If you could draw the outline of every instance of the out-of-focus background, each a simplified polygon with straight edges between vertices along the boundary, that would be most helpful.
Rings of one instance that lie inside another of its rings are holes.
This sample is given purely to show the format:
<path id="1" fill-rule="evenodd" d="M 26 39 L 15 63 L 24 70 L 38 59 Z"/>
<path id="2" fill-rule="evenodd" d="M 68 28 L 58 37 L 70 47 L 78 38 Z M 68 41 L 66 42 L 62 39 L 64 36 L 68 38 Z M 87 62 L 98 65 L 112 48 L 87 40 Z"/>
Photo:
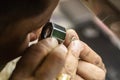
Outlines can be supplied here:
<path id="1" fill-rule="evenodd" d="M 59 5 L 56 9 L 52 17 L 51 21 L 56 23 L 67 28 L 72 28 L 76 30 L 79 35 L 80 39 L 87 43 L 90 47 L 96 51 L 102 57 L 107 69 L 107 75 L 106 80 L 120 80 L 120 0 L 61 0 Z"/>

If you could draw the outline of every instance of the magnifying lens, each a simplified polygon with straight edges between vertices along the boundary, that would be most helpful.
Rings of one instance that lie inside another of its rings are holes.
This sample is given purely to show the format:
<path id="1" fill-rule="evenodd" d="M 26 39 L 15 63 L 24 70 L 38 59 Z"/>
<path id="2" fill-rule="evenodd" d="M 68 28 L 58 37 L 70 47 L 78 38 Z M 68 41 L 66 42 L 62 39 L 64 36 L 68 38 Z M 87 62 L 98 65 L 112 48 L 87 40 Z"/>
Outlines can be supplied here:
<path id="1" fill-rule="evenodd" d="M 63 27 L 54 23 L 50 22 L 48 22 L 43 28 L 41 34 L 40 39 L 44 39 L 49 37 L 53 37 L 57 39 L 59 42 L 60 43 L 64 42 L 66 35 L 66 29 Z"/>

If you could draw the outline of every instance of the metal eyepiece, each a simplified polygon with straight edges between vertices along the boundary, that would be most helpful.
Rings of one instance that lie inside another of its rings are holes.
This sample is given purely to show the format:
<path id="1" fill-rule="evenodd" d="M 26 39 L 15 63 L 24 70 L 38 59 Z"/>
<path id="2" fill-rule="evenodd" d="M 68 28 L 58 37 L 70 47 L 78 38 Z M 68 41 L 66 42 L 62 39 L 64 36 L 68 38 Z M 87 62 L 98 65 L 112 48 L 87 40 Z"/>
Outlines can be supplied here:
<path id="1" fill-rule="evenodd" d="M 48 37 L 52 37 L 56 38 L 59 42 L 60 43 L 64 42 L 66 35 L 66 29 L 63 27 L 54 23 L 48 22 L 43 28 L 42 32 L 41 33 L 41 39 L 44 39 Z"/>

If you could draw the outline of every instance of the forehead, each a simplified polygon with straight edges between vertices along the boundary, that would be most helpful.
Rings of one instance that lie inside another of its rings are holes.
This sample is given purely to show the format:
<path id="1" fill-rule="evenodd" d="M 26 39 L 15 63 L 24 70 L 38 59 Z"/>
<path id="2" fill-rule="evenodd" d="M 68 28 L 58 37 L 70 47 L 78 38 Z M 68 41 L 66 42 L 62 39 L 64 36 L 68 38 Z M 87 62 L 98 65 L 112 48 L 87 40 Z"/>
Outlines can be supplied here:
<path id="1" fill-rule="evenodd" d="M 55 7 L 58 2 L 58 0 L 19 0 L 15 1 L 13 0 L 9 1 L 4 0 L 3 2 L 3 5 L 0 5 L 0 22 L 4 24 L 0 24 L 0 28 L 1 27 L 3 26 L 4 28 L 10 24 L 10 25 L 16 23 L 16 22 L 24 20 L 29 18 L 33 18 L 39 15 L 43 16 L 45 17 L 40 17 L 39 19 L 41 18 L 43 20 L 49 15 L 50 15 L 51 12 Z M 44 13 L 45 15 L 45 16 L 43 15 Z M 2 4 L 1 2 L 0 4 Z M 4 2 L 5 1 L 5 4 Z M 15 3 L 12 3 L 13 2 Z M 8 5 L 5 5 L 6 4 Z"/>
<path id="2" fill-rule="evenodd" d="M 52 8 L 49 6 L 54 5 L 59 1 L 57 0 L 9 0 L 11 1 L 7 0 L 2 0 L 2 2 L 0 2 L 0 21 L 4 22 L 4 21 L 12 23 L 10 22 L 14 22 L 21 19 L 26 18 L 27 18 L 41 14 L 46 10 L 49 8 Z"/>
<path id="3" fill-rule="evenodd" d="M 49 4 L 48 7 L 44 8 L 44 10 L 42 10 L 42 12 L 35 14 L 37 15 L 32 15 L 28 17 L 27 17 L 23 14 L 18 13 L 18 15 L 16 12 L 16 15 L 11 15 L 9 14 L 5 19 L 4 16 L 1 16 L 0 21 L 2 21 L 6 20 L 8 23 L 8 25 L 4 27 L 8 27 L 4 30 L 6 31 L 2 31 L 6 34 L 2 35 L 5 37 L 3 38 L 2 36 L 2 40 L 3 39 L 8 36 L 8 35 L 13 37 L 27 34 L 29 32 L 41 27 L 43 25 L 47 22 L 51 15 L 59 0 L 46 0 L 44 1 L 48 1 L 50 2 L 46 4 Z M 24 17 L 20 17 L 19 15 L 23 16 Z M 16 19 L 12 19 L 15 17 Z M 17 15 L 18 17 L 16 18 Z M 32 11 L 31 12 L 32 14 Z"/>

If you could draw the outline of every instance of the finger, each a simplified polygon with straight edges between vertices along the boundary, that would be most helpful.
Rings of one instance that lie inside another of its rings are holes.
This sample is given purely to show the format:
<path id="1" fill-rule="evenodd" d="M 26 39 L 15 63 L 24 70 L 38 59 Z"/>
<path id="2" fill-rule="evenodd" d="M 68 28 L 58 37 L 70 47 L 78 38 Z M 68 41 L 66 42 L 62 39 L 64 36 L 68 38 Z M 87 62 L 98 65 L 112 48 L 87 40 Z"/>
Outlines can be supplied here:
<path id="1" fill-rule="evenodd" d="M 84 80 L 81 76 L 77 75 L 76 74 L 74 79 L 71 80 Z"/>
<path id="2" fill-rule="evenodd" d="M 66 60 L 65 66 L 62 71 L 61 73 L 65 73 L 71 76 L 71 78 L 75 79 L 74 78 L 75 74 L 76 76 L 77 65 L 78 67 L 78 61 L 80 53 L 81 50 L 82 52 L 83 47 L 80 42 L 79 40 L 76 40 L 72 41 L 68 47 L 68 54 Z"/>
<path id="3" fill-rule="evenodd" d="M 86 80 L 104 80 L 105 78 L 105 72 L 100 68 L 90 63 L 88 63 L 84 61 L 79 61 L 79 63 L 77 73 L 78 74 L 81 76 Z"/>
<path id="4" fill-rule="evenodd" d="M 55 48 L 46 58 L 43 63 L 43 65 L 42 63 L 40 67 L 39 65 L 39 67 L 36 71 L 35 73 L 35 77 L 38 79 L 45 80 L 56 80 L 56 78 L 57 76 L 64 66 L 67 53 L 67 49 L 62 43 L 61 45 Z"/>
<path id="5" fill-rule="evenodd" d="M 68 31 L 67 29 L 66 36 L 64 44 L 67 46 L 69 46 L 69 44 L 70 44 L 72 40 L 76 39 L 79 40 L 79 38 L 77 34 L 73 29 L 69 29 Z"/>
<path id="6" fill-rule="evenodd" d="M 34 45 L 33 45 L 29 48 L 28 49 L 25 53 L 25 55 L 21 58 L 16 67 L 14 73 L 13 71 L 13 76 L 16 75 L 16 77 L 19 76 L 21 76 L 21 78 L 27 76 L 31 75 L 36 68 L 41 62 L 44 58 L 45 57 L 47 56 L 49 52 L 57 46 L 58 46 L 58 43 L 56 39 L 52 38 L 48 38 L 48 39 L 43 40 L 38 43 Z"/>
<path id="7" fill-rule="evenodd" d="M 80 53 L 80 59 L 81 59 L 88 62 L 96 65 L 104 70 L 105 70 L 104 67 L 104 65 L 100 56 L 94 51 L 89 47 L 88 46 L 87 44 L 83 43 L 84 47 L 83 51 Z"/>

